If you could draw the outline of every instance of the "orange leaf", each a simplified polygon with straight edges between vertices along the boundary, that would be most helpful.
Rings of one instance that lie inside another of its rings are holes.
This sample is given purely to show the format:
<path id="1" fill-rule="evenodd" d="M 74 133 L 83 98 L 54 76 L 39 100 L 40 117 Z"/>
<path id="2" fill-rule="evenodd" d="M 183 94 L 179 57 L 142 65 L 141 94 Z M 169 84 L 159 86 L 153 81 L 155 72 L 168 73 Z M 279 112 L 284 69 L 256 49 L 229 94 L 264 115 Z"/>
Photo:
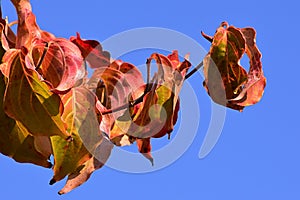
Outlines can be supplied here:
<path id="1" fill-rule="evenodd" d="M 265 78 L 262 71 L 261 54 L 256 46 L 255 39 L 256 34 L 254 28 L 248 28 L 240 29 L 233 26 L 228 26 L 227 22 L 223 22 L 215 34 L 213 38 L 211 38 L 203 33 L 203 36 L 210 41 L 212 40 L 212 44 L 209 52 L 204 60 L 204 72 L 205 80 L 203 84 L 211 98 L 217 103 L 233 109 L 242 111 L 244 107 L 257 103 L 261 99 L 266 82 Z M 248 74 L 246 71 L 240 64 L 240 60 L 245 53 L 246 53 L 250 60 L 250 68 Z"/>

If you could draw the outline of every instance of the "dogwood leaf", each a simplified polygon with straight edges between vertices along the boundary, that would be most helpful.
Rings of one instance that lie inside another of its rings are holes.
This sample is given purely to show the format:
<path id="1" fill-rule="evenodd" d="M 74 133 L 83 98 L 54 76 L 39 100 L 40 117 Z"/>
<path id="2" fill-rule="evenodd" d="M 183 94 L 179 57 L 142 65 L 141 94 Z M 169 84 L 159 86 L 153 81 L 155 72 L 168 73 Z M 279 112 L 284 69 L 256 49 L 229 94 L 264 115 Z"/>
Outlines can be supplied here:
<path id="1" fill-rule="evenodd" d="M 153 166 L 154 164 L 154 160 L 151 154 L 151 149 L 152 149 L 150 141 L 152 139 L 149 137 L 150 138 L 146 138 L 138 139 L 136 140 L 139 152 L 144 156 L 150 161 Z"/>
<path id="2" fill-rule="evenodd" d="M 177 114 L 179 110 L 179 95 L 186 73 L 191 65 L 189 61 L 185 59 L 183 62 L 180 62 L 179 57 L 177 51 L 173 51 L 172 54 L 168 55 L 167 57 L 160 54 L 154 54 L 149 58 L 147 63 L 149 67 L 152 59 L 156 61 L 158 68 L 158 75 L 157 73 L 158 78 L 157 83 L 158 81 L 158 86 L 155 91 L 158 97 L 157 104 L 160 105 L 159 110 L 156 111 L 161 114 L 161 117 L 165 117 L 165 121 L 162 130 L 152 135 L 152 137 L 161 137 L 168 133 L 169 134 L 171 133 L 174 127 L 173 126 L 177 120 Z M 162 114 L 165 113 L 165 116 Z M 163 121 L 163 119 L 160 120 Z"/>
<path id="3" fill-rule="evenodd" d="M 152 83 L 147 86 L 149 88 L 149 92 L 144 95 L 142 102 L 136 105 L 132 109 L 128 108 L 124 114 L 115 120 L 111 131 L 110 132 L 110 137 L 115 144 L 120 146 L 129 145 L 137 139 L 141 139 L 137 141 L 140 152 L 144 154 L 152 163 L 153 161 L 150 151 L 151 150 L 150 139 L 152 137 L 161 137 L 172 132 L 177 119 L 177 113 L 179 109 L 179 105 L 178 96 L 183 83 L 185 74 L 190 66 L 190 63 L 186 60 L 180 63 L 177 51 L 175 51 L 167 57 L 160 54 L 152 54 L 150 58 L 146 61 L 149 69 L 152 58 L 157 62 L 158 72 L 153 76 Z"/>
<path id="4" fill-rule="evenodd" d="M 81 52 L 83 58 L 89 63 L 91 68 L 95 69 L 96 68 L 105 67 L 109 66 L 110 62 L 110 56 L 109 52 L 105 51 L 104 52 L 101 45 L 98 41 L 94 40 L 82 40 L 79 33 L 78 32 L 76 37 L 74 37 L 74 36 L 70 38 L 70 41 L 77 45 L 79 48 Z"/>
<path id="5" fill-rule="evenodd" d="M 265 86 L 266 86 L 266 79 L 264 76 L 262 68 L 261 58 L 261 54 L 258 48 L 257 48 L 255 40 L 256 36 L 256 31 L 252 28 L 243 28 L 241 30 L 246 40 L 246 53 L 250 60 L 250 67 L 249 72 L 247 78 L 248 78 L 246 83 L 242 91 L 239 95 L 239 96 L 234 99 L 230 100 L 240 106 L 247 106 L 252 105 L 258 102 L 259 102 L 263 95 Z"/>
<path id="6" fill-rule="evenodd" d="M 60 195 L 65 194 L 69 192 L 75 188 L 79 186 L 88 180 L 93 172 L 98 169 L 102 167 L 105 164 L 109 157 L 112 149 L 113 148 L 113 144 L 105 137 L 103 137 L 99 145 L 96 149 L 95 154 L 95 156 L 91 158 L 84 163 L 76 169 L 73 173 L 69 175 L 66 184 L 59 192 Z"/>
<path id="7" fill-rule="evenodd" d="M 119 60 L 116 60 L 107 67 L 103 67 L 96 69 L 88 83 L 90 89 L 94 90 L 98 98 L 103 105 L 108 109 L 113 109 L 125 104 L 129 102 L 129 95 L 135 91 L 144 84 L 141 72 L 133 65 L 129 63 L 123 62 Z M 115 112 L 115 117 L 117 114 Z"/>
<path id="8" fill-rule="evenodd" d="M 98 142 L 102 138 L 100 134 L 99 125 L 95 110 L 96 99 L 95 95 L 86 88 L 82 86 L 71 89 L 67 94 L 62 96 L 62 101 L 64 104 L 65 109 L 62 118 L 67 125 L 67 132 L 72 135 L 72 141 L 68 141 L 64 139 L 59 136 L 52 136 L 51 139 L 54 157 L 55 164 L 54 165 L 54 176 L 50 183 L 52 184 L 62 179 L 66 176 L 74 172 L 78 166 L 82 165 L 86 161 L 91 158 L 91 154 L 95 148 Z"/>
<path id="9" fill-rule="evenodd" d="M 53 91 L 60 93 L 64 93 L 74 86 L 77 81 L 83 78 L 86 74 L 85 68 L 83 64 L 83 57 L 81 56 L 81 52 L 79 48 L 69 40 L 62 38 L 57 38 L 51 33 L 41 30 L 37 24 L 35 15 L 30 11 L 26 11 L 22 19 L 19 19 L 18 33 L 16 38 L 17 42 L 16 48 L 26 47 L 29 53 L 25 57 L 27 67 L 35 69 L 43 76 L 43 78 L 51 83 Z"/>
<path id="10" fill-rule="evenodd" d="M 63 109 L 61 101 L 59 96 L 49 91 L 49 87 L 45 82 L 41 81 L 36 71 L 26 68 L 24 61 L 24 51 L 23 53 L 19 50 L 15 50 L 16 52 L 14 56 L 10 56 L 6 62 L 10 64 L 10 72 L 4 98 L 4 110 L 8 116 L 23 124 L 32 135 L 42 135 L 44 136 L 59 135 L 66 139 L 71 135 L 67 133 L 64 122 L 61 120 L 61 116 Z"/>
<path id="11" fill-rule="evenodd" d="M 258 102 L 262 96 L 266 84 L 266 80 L 263 75 L 261 61 L 261 54 L 258 49 L 255 42 L 255 30 L 251 28 L 240 29 L 233 26 L 228 26 L 227 22 L 223 22 L 212 39 L 212 44 L 209 52 L 204 60 L 204 72 L 205 80 L 203 84 L 211 98 L 217 103 L 233 109 L 242 111 L 245 106 L 248 106 Z M 240 64 L 240 60 L 245 53 L 250 58 L 250 68 L 248 74 L 246 71 Z M 209 36 L 203 34 L 205 38 L 209 39 L 211 41 Z"/>
<path id="12" fill-rule="evenodd" d="M 41 153 L 36 149 L 35 145 L 35 139 L 27 130 L 22 124 L 18 123 L 6 115 L 3 108 L 3 99 L 6 86 L 4 81 L 4 77 L 0 72 L 0 125 L 1 123 L 0 130 L 0 153 L 1 153 L 14 159 L 15 161 L 23 163 L 31 163 L 48 168 L 49 168 L 53 165 L 49 161 L 49 156 Z"/>
<path id="13" fill-rule="evenodd" d="M 28 55 L 28 60 L 32 60 L 33 64 L 38 71 L 43 77 L 43 78 L 51 83 L 53 87 L 53 90 L 62 93 L 67 91 L 71 88 L 75 86 L 76 82 L 81 79 L 86 75 L 86 71 L 83 65 L 83 59 L 80 51 L 78 47 L 67 39 L 59 38 L 55 38 L 48 41 L 44 41 L 43 39 L 37 40 L 32 44 L 30 51 Z"/>

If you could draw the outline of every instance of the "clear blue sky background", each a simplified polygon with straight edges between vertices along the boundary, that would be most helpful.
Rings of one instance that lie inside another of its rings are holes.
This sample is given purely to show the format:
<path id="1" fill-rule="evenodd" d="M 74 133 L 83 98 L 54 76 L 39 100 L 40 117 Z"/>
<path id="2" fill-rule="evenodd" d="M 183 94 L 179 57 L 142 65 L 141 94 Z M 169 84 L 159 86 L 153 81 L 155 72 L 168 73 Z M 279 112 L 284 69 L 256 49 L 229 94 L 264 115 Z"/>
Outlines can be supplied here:
<path id="1" fill-rule="evenodd" d="M 40 26 L 58 36 L 67 38 L 79 31 L 83 37 L 103 41 L 113 35 L 128 29 L 151 26 L 168 28 L 184 33 L 201 44 L 208 50 L 209 46 L 208 42 L 201 38 L 200 31 L 212 34 L 222 21 L 226 21 L 238 27 L 251 26 L 255 27 L 257 31 L 257 42 L 263 54 L 263 63 L 265 75 L 267 79 L 267 85 L 264 97 L 261 102 L 254 106 L 245 109 L 243 113 L 228 110 L 223 131 L 219 141 L 211 153 L 205 159 L 199 159 L 198 155 L 210 117 L 210 101 L 202 86 L 202 79 L 193 78 L 189 81 L 198 90 L 201 113 L 200 126 L 196 137 L 192 144 L 179 160 L 166 168 L 152 173 L 142 174 L 131 174 L 117 171 L 107 167 L 94 173 L 90 180 L 81 187 L 62 197 L 58 196 L 57 191 L 63 186 L 64 181 L 49 187 L 48 182 L 52 176 L 52 171 L 27 164 L 19 164 L 8 158 L 0 155 L 0 199 L 41 199 L 45 200 L 64 199 L 86 199 L 90 198 L 105 199 L 194 199 L 217 200 L 225 199 L 236 200 L 270 199 L 275 200 L 287 199 L 292 200 L 300 199 L 300 157 L 299 84 L 300 65 L 298 60 L 299 56 L 299 6 L 296 1 L 256 1 L 236 1 L 232 0 L 224 1 L 160 1 L 156 0 L 148 1 L 99 1 L 93 0 L 78 1 L 62 0 L 43 1 L 33 0 L 32 5 Z M 8 0 L 2 0 L 3 14 L 15 20 L 15 13 Z M 140 58 L 131 57 L 129 61 L 133 63 L 140 62 Z M 161 138 L 162 144 L 168 144 L 167 139 Z M 189 105 L 184 104 L 181 108 L 186 110 Z M 195 124 L 192 119 L 186 119 Z"/>

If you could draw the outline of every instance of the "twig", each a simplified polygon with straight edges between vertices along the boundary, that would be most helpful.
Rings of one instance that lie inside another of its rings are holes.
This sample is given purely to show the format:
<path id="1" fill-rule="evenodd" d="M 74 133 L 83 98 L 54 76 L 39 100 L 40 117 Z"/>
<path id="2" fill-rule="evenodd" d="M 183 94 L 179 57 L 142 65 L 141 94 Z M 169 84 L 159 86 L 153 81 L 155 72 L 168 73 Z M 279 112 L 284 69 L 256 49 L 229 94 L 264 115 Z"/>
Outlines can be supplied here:
<path id="1" fill-rule="evenodd" d="M 107 110 L 101 113 L 103 115 L 109 114 L 120 111 L 121 110 L 123 110 L 129 107 L 133 107 L 138 104 L 142 102 L 144 97 L 150 90 L 150 75 L 151 71 L 150 69 L 149 60 L 147 60 L 147 82 L 144 92 L 140 97 L 135 100 L 131 101 L 128 103 L 120 106 L 116 108 Z"/>
<path id="2" fill-rule="evenodd" d="M 203 61 L 202 60 L 200 64 L 199 64 L 191 71 L 185 76 L 185 79 L 188 79 L 190 77 L 200 69 L 203 65 Z"/>

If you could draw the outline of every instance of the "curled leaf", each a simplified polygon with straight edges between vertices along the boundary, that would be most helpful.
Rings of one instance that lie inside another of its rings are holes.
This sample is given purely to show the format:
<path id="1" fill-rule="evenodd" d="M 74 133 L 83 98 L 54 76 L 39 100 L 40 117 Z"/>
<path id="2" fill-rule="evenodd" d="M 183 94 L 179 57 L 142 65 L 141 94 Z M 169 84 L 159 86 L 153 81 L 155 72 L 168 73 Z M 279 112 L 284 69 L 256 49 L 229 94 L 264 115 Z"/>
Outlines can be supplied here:
<path id="1" fill-rule="evenodd" d="M 256 34 L 255 30 L 252 28 L 243 28 L 241 30 L 246 40 L 246 53 L 248 56 L 250 60 L 250 68 L 247 79 L 247 83 L 244 86 L 243 90 L 239 95 L 239 96 L 234 99 L 230 101 L 235 102 L 240 106 L 247 106 L 252 105 L 258 102 L 259 102 L 262 97 L 266 83 L 266 79 L 263 74 L 262 68 L 262 64 L 260 60 L 261 58 L 261 54 L 257 47 L 255 42 Z M 239 100 L 244 99 L 241 101 Z"/>
<path id="2" fill-rule="evenodd" d="M 150 153 L 151 148 L 150 141 L 150 137 L 161 137 L 172 132 L 177 119 L 177 113 L 179 110 L 179 104 L 178 97 L 186 73 L 190 66 L 190 63 L 186 60 L 180 63 L 177 51 L 175 51 L 167 57 L 156 53 L 151 55 L 151 56 L 147 61 L 148 69 L 150 68 L 150 64 L 153 59 L 156 61 L 158 67 L 158 71 L 154 76 L 151 83 L 143 86 L 148 88 L 147 93 L 143 96 L 143 100 L 132 108 L 128 108 L 123 114 L 115 120 L 110 133 L 111 140 L 117 145 L 123 146 L 128 145 L 136 141 L 137 141 L 138 146 L 141 153 L 152 162 L 154 162 Z"/>
<path id="3" fill-rule="evenodd" d="M 173 51 L 168 57 L 166 57 L 160 54 L 154 54 L 148 59 L 147 63 L 150 68 L 150 63 L 153 58 L 158 66 L 158 86 L 156 89 L 156 94 L 158 95 L 158 99 L 157 104 L 161 106 L 158 112 L 162 114 L 164 112 L 166 113 L 166 117 L 165 122 L 163 128 L 160 132 L 152 135 L 152 137 L 161 137 L 168 133 L 169 135 L 173 131 L 173 127 L 177 120 L 177 114 L 179 110 L 179 94 L 186 74 L 191 65 L 189 61 L 185 59 L 183 62 L 180 62 L 177 51 Z"/>
<path id="4" fill-rule="evenodd" d="M 216 32 L 213 38 L 210 50 L 204 60 L 204 72 L 205 80 L 203 84 L 211 98 L 217 103 L 233 109 L 242 111 L 244 107 L 257 103 L 261 98 L 266 84 L 266 80 L 263 74 L 261 60 L 261 54 L 258 49 L 255 42 L 256 34 L 254 28 L 245 28 L 241 29 L 233 26 L 228 26 L 227 22 L 223 22 Z M 240 60 L 245 53 L 249 57 L 250 63 L 250 68 L 248 74 L 246 71 L 240 64 Z M 209 40 L 209 36 L 203 34 L 203 36 Z"/>
<path id="5" fill-rule="evenodd" d="M 1 48 L 2 48 L 6 51 L 10 49 L 10 48 L 14 48 L 15 46 L 16 41 L 16 37 L 14 33 L 8 25 L 8 24 L 7 20 L 3 19 L 0 18 L 0 32 Z M 3 56 L 2 54 L 1 57 Z"/>
<path id="6" fill-rule="evenodd" d="M 16 44 L 15 48 L 20 49 L 23 47 L 30 49 L 31 45 L 36 41 L 43 40 L 47 42 L 54 38 L 56 38 L 52 34 L 45 31 L 41 30 L 37 24 L 35 15 L 31 12 L 31 9 L 26 9 L 26 8 L 21 12 L 23 13 L 18 13 L 18 27 L 16 40 Z"/>
<path id="7" fill-rule="evenodd" d="M 96 69 L 88 83 L 88 87 L 93 90 L 94 90 L 98 98 L 103 105 L 108 109 L 114 109 L 129 102 L 130 95 L 144 85 L 144 83 L 141 72 L 133 65 L 129 63 L 123 62 L 119 60 L 116 60 L 107 67 L 104 67 Z M 114 116 L 118 115 L 116 112 Z"/>
<path id="8" fill-rule="evenodd" d="M 74 37 L 74 36 L 70 38 L 70 41 L 77 45 L 79 48 L 81 52 L 83 58 L 89 63 L 91 68 L 95 69 L 96 68 L 105 67 L 109 66 L 110 62 L 110 56 L 109 52 L 105 51 L 104 52 L 101 45 L 98 41 L 94 40 L 82 40 L 79 33 L 78 32 L 76 37 Z"/>
<path id="9" fill-rule="evenodd" d="M 29 68 L 37 70 L 44 79 L 50 83 L 51 83 L 53 91 L 59 93 L 63 93 L 74 87 L 77 81 L 82 79 L 86 74 L 85 68 L 83 64 L 83 57 L 81 56 L 81 52 L 79 48 L 69 40 L 62 38 L 56 38 L 55 36 L 48 32 L 41 30 L 37 24 L 35 16 L 31 11 L 27 11 L 26 15 L 22 15 L 23 18 L 19 20 L 16 48 L 20 49 L 23 48 L 28 49 L 28 53 L 25 58 L 26 66 Z"/>
<path id="10" fill-rule="evenodd" d="M 40 40 L 36 40 L 34 44 L 32 44 L 30 51 L 27 58 L 28 62 L 35 66 L 35 69 L 42 75 L 44 79 L 50 82 L 53 87 L 53 90 L 61 93 L 65 92 L 74 87 L 77 81 L 83 78 L 87 74 L 83 65 L 83 59 L 80 51 L 77 46 L 68 40 L 61 38 L 55 38 L 48 41 Z"/>

